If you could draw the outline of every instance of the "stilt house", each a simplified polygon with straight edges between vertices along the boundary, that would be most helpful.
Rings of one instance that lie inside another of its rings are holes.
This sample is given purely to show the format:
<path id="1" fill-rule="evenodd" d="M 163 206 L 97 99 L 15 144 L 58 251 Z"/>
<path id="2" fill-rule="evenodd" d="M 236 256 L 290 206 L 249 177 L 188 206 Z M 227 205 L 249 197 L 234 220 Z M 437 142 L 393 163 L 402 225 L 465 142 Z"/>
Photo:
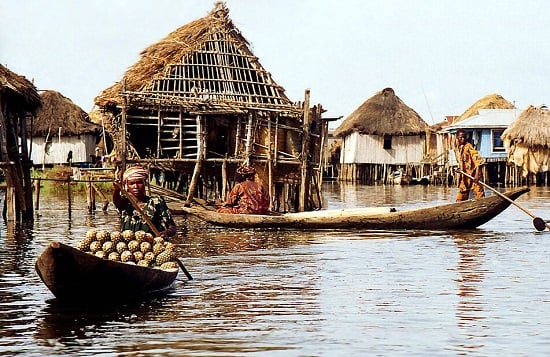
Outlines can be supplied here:
<path id="1" fill-rule="evenodd" d="M 464 129 L 468 134 L 470 141 L 488 163 L 484 167 L 484 178 L 491 182 L 504 182 L 504 178 L 506 169 L 505 164 L 506 158 L 505 149 L 500 139 L 502 133 L 520 112 L 513 104 L 498 94 L 490 94 L 481 98 L 474 103 L 448 125 L 438 131 L 437 140 L 437 152 L 439 156 L 445 158 L 443 169 L 446 173 L 446 177 L 453 176 L 452 168 L 457 165 L 453 147 L 458 129 Z"/>
<path id="2" fill-rule="evenodd" d="M 233 183 L 237 166 L 246 162 L 256 167 L 259 179 L 270 189 L 273 211 L 298 211 L 319 208 L 321 203 L 321 151 L 326 145 L 328 125 L 321 117 L 323 110 L 320 105 L 310 107 L 308 89 L 303 103 L 293 103 L 251 51 L 248 42 L 232 22 L 225 4 L 218 2 L 208 15 L 177 29 L 158 42 L 145 49 L 137 63 L 128 69 L 121 81 L 106 89 L 95 99 L 96 109 L 105 120 L 107 130 L 112 136 L 117 154 L 125 165 L 135 162 L 146 163 L 153 172 L 160 170 L 171 188 L 188 195 L 188 202 L 195 196 L 206 199 L 225 198 Z"/>
<path id="3" fill-rule="evenodd" d="M 530 106 L 517 117 L 517 118 L 504 132 L 502 136 L 506 150 L 508 154 L 508 162 L 512 165 L 507 176 L 507 182 L 515 184 L 523 184 L 524 181 L 547 185 L 550 183 L 550 112 L 546 106 L 536 107 Z"/>
<path id="4" fill-rule="evenodd" d="M 87 113 L 81 108 L 57 91 L 47 90 L 40 93 L 42 104 L 41 108 L 37 111 L 35 119 L 32 125 L 27 127 L 32 131 L 32 138 L 28 138 L 33 165 L 63 164 L 67 162 L 69 155 L 73 164 L 83 164 L 91 162 L 91 158 L 95 153 L 95 148 L 102 130 L 101 126 L 91 122 Z"/>
<path id="5" fill-rule="evenodd" d="M 29 221 L 33 219 L 32 190 L 30 171 L 32 164 L 29 158 L 26 137 L 26 119 L 32 117 L 40 105 L 40 98 L 34 85 L 24 77 L 19 75 L 0 65 L 0 167 L 5 173 L 7 188 L 3 208 L 3 218 L 9 221 Z"/>
<path id="6" fill-rule="evenodd" d="M 333 134 L 342 139 L 339 180 L 357 181 L 372 183 L 379 181 L 386 182 L 390 173 L 399 168 L 413 168 L 420 164 L 427 153 L 426 134 L 429 130 L 429 126 L 414 110 L 409 107 L 397 96 L 392 88 L 385 88 L 367 100 L 346 118 Z M 422 172 L 410 172 L 422 177 Z"/>

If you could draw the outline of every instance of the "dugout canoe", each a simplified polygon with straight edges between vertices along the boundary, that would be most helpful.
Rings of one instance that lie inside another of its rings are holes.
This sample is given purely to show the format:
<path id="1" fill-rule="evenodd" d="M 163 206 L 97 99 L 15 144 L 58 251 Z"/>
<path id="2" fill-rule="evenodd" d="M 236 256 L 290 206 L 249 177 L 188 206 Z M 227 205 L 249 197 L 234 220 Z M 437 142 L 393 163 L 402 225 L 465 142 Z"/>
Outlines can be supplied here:
<path id="1" fill-rule="evenodd" d="M 39 256 L 35 264 L 35 269 L 41 279 L 57 299 L 65 301 L 78 302 L 83 301 L 101 304 L 107 304 L 118 301 L 136 299 L 165 291 L 172 287 L 178 273 L 178 269 L 164 270 L 139 266 L 100 258 L 59 242 L 52 242 Z"/>
<path id="2" fill-rule="evenodd" d="M 473 229 L 487 222 L 505 210 L 510 205 L 509 201 L 498 195 L 492 195 L 476 200 L 470 200 L 413 209 L 401 210 L 389 207 L 344 209 L 334 210 L 322 210 L 307 212 L 266 215 L 232 214 L 218 213 L 214 210 L 198 205 L 194 205 L 190 207 L 182 207 L 181 211 L 194 216 L 213 225 L 236 228 L 280 228 L 313 230 L 332 229 L 358 229 L 379 230 L 423 229 L 432 230 L 465 229 Z M 530 190 L 527 186 L 502 193 L 513 201 Z"/>

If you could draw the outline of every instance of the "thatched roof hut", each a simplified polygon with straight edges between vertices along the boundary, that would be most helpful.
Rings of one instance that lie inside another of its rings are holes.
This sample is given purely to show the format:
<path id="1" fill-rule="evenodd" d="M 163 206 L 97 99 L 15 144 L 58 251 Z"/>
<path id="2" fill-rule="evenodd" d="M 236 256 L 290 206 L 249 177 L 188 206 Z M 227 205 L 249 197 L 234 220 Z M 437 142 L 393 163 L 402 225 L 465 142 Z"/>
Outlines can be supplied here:
<path id="1" fill-rule="evenodd" d="M 5 199 L 4 219 L 9 221 L 19 219 L 32 220 L 33 216 L 32 199 L 32 187 L 28 151 L 26 143 L 25 130 L 18 130 L 26 123 L 25 118 L 30 114 L 34 113 L 40 105 L 40 98 L 34 85 L 24 77 L 16 74 L 0 64 L 0 125 L 4 136 L 0 150 L 0 164 L 6 168 L 6 180 L 8 188 Z"/>
<path id="2" fill-rule="evenodd" d="M 490 94 L 483 97 L 470 106 L 467 110 L 452 122 L 456 123 L 472 116 L 479 114 L 479 109 L 515 109 L 515 106 L 510 102 L 498 94 Z"/>
<path id="3" fill-rule="evenodd" d="M 33 136 L 46 136 L 50 132 L 56 133 L 61 129 L 61 135 L 68 136 L 73 136 L 88 133 L 98 133 L 102 130 L 100 126 L 91 122 L 87 113 L 81 108 L 75 104 L 68 98 L 56 91 L 50 90 L 45 90 L 40 93 L 42 104 L 41 108 L 36 113 L 32 129 Z"/>
<path id="4" fill-rule="evenodd" d="M 425 133 L 429 128 L 428 124 L 420 117 L 418 113 L 408 106 L 397 96 L 392 88 L 385 88 L 367 100 L 346 118 L 339 127 L 335 130 L 334 135 L 341 137 L 345 136 L 354 131 L 363 134 L 377 135 L 381 136 L 386 135 L 404 136 Z"/>
<path id="5" fill-rule="evenodd" d="M 9 102 L 10 108 L 17 110 L 24 110 L 30 112 L 34 112 L 40 105 L 40 98 L 34 85 L 23 76 L 16 74 L 0 64 L 0 95 L 3 97 L 2 101 Z"/>
<path id="6" fill-rule="evenodd" d="M 206 16 L 180 27 L 155 44 L 151 45 L 141 52 L 139 60 L 126 71 L 121 81 L 106 89 L 95 98 L 95 104 L 100 107 L 121 106 L 123 101 L 122 93 L 138 95 L 132 99 L 165 104 L 168 101 L 198 111 L 221 109 L 236 111 L 243 106 L 288 106 L 292 104 L 285 94 L 283 88 L 274 82 L 270 73 L 266 71 L 249 48 L 249 43 L 235 26 L 229 16 L 229 11 L 223 2 L 219 2 L 211 12 Z"/>
<path id="7" fill-rule="evenodd" d="M 515 121 L 506 129 L 502 135 L 502 140 L 521 142 L 528 146 L 533 147 L 538 146 L 550 148 L 550 111 L 545 107 L 535 107 L 531 105 L 519 115 Z"/>
<path id="8" fill-rule="evenodd" d="M 502 137 L 506 149 L 508 153 L 508 161 L 522 168 L 523 177 L 531 173 L 545 172 L 550 171 L 550 112 L 547 107 L 539 107 L 529 106 L 526 110 L 522 112 L 514 122 L 503 132 Z"/>

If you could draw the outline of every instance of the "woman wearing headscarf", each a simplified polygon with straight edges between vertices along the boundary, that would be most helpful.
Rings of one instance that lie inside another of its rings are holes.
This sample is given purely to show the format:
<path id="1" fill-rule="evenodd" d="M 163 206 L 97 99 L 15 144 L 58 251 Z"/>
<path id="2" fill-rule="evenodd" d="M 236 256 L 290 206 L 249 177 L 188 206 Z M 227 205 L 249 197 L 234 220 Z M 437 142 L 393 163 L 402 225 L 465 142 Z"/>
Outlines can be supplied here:
<path id="1" fill-rule="evenodd" d="M 242 181 L 237 183 L 230 192 L 229 197 L 225 203 L 218 210 L 219 213 L 265 214 L 269 212 L 269 207 L 270 201 L 268 192 L 261 184 L 255 181 L 255 176 L 256 172 L 254 168 L 244 164 L 237 169 L 237 174 L 240 175 Z"/>
<path id="2" fill-rule="evenodd" d="M 134 166 L 127 169 L 123 174 L 122 183 L 125 191 L 130 193 L 137 199 L 139 207 L 149 218 L 163 238 L 167 239 L 176 234 L 177 228 L 169 209 L 163 197 L 158 195 L 147 196 L 145 190 L 148 177 L 148 171 L 140 166 Z M 115 185 L 113 196 L 113 201 L 121 215 L 121 230 L 143 231 L 153 233 L 153 231 L 143 219 L 140 214 L 134 207 L 129 199 L 123 195 L 118 185 Z"/>

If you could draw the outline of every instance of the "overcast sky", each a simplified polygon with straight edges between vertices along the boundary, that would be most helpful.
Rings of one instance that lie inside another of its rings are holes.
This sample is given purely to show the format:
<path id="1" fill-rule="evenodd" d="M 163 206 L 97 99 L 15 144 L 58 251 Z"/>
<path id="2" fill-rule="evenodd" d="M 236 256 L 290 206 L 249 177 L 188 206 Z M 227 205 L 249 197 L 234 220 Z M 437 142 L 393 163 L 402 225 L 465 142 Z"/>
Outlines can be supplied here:
<path id="1" fill-rule="evenodd" d="M 550 1 L 416 0 L 226 0 L 231 19 L 250 42 L 252 51 L 293 102 L 303 100 L 305 89 L 310 88 L 312 104 L 321 103 L 326 110 L 325 117 L 347 116 L 366 100 L 385 87 L 392 87 L 397 95 L 429 124 L 442 121 L 446 115 L 460 115 L 473 103 L 487 94 L 498 93 L 522 110 L 529 105 L 549 104 L 550 72 Z M 124 72 L 138 60 L 141 51 L 179 27 L 206 15 L 213 9 L 215 1 L 194 0 L 0 0 L 0 63 L 13 71 L 34 81 L 37 88 L 59 91 L 88 112 L 93 108 L 93 100 L 103 90 L 121 79 Z"/>

